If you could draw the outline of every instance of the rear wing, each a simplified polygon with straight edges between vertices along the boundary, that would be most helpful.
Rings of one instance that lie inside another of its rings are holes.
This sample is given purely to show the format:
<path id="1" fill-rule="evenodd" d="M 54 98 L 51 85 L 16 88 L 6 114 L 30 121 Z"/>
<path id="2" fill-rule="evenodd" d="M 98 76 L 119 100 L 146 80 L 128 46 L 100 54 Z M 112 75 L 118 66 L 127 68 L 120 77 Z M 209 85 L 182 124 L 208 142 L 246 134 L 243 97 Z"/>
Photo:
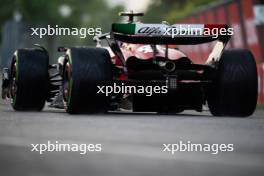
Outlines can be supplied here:
<path id="1" fill-rule="evenodd" d="M 111 34 L 113 38 L 120 41 L 129 43 L 142 44 L 172 44 L 189 45 L 205 43 L 210 42 L 215 40 L 219 40 L 223 42 L 223 43 L 227 43 L 233 33 L 233 29 L 228 27 L 228 25 L 224 24 L 176 24 L 172 25 L 164 24 L 154 24 L 132 23 L 112 23 L 112 29 Z"/>

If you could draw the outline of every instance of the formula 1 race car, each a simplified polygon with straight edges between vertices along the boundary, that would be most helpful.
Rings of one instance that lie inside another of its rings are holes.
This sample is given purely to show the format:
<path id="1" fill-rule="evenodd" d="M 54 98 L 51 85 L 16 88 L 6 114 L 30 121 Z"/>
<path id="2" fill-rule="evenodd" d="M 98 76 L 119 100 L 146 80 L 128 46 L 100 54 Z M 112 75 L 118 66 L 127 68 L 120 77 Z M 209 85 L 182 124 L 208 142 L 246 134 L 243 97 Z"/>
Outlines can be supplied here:
<path id="1" fill-rule="evenodd" d="M 130 17 L 126 23 L 114 23 L 110 32 L 93 38 L 97 43 L 97 47 L 59 47 L 58 51 L 63 53 L 57 64 L 49 65 L 49 59 L 48 52 L 40 46 L 30 49 L 17 49 L 13 56 L 10 67 L 3 70 L 2 98 L 9 98 L 14 109 L 20 111 L 34 110 L 38 111 L 42 110 L 46 102 L 50 102 L 50 107 L 63 108 L 70 114 L 83 113 L 95 113 L 128 109 L 139 112 L 178 113 L 188 109 L 195 110 L 201 112 L 204 105 L 208 105 L 210 112 L 215 116 L 239 116 L 243 117 L 251 115 L 255 109 L 257 101 L 257 74 L 255 60 L 251 52 L 245 49 L 224 49 L 232 35 L 217 34 L 217 36 L 213 35 L 213 31 L 229 30 L 227 25 L 182 24 L 183 26 L 200 31 L 203 33 L 192 32 L 182 35 L 177 34 L 180 24 L 170 25 L 166 22 L 158 24 L 146 24 L 139 22 L 135 22 L 134 16 L 143 16 L 143 13 L 124 12 L 120 15 Z M 217 41 L 205 64 L 196 64 L 185 54 L 174 46 L 181 45 L 192 45 L 206 43 L 213 41 Z M 209 29 L 208 34 L 204 34 L 205 28 Z M 106 42 L 108 47 L 102 46 L 102 42 Z"/>

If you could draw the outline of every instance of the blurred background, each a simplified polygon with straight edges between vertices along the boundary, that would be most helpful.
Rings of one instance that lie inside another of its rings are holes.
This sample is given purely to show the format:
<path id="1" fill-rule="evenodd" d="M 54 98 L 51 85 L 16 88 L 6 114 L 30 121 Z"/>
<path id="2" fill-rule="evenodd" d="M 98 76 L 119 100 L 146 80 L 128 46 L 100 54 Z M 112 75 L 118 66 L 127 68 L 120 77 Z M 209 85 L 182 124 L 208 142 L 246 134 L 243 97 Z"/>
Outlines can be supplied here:
<path id="1" fill-rule="evenodd" d="M 264 103 L 264 67 L 263 63 L 264 55 L 264 0 L 166 0 L 1 0 L 0 13 L 0 68 L 6 67 L 15 49 L 25 47 L 32 47 L 32 44 L 38 43 L 46 47 L 49 52 L 51 62 L 55 62 L 59 54 L 56 51 L 58 46 L 94 45 L 92 40 L 93 36 L 87 36 L 85 39 L 78 36 L 47 36 L 41 39 L 37 36 L 31 36 L 31 27 L 47 27 L 47 25 L 65 27 L 75 27 L 79 28 L 84 27 L 102 28 L 103 33 L 109 31 L 113 22 L 117 22 L 122 20 L 118 15 L 119 11 L 131 10 L 145 12 L 145 16 L 141 20 L 147 23 L 159 23 L 164 20 L 170 23 L 223 23 L 228 24 L 234 28 L 234 35 L 226 48 L 247 48 L 252 51 L 256 59 L 259 75 L 259 103 Z M 213 42 L 208 44 L 189 46 L 179 46 L 185 53 L 197 63 L 203 63 L 206 59 L 213 46 Z"/>

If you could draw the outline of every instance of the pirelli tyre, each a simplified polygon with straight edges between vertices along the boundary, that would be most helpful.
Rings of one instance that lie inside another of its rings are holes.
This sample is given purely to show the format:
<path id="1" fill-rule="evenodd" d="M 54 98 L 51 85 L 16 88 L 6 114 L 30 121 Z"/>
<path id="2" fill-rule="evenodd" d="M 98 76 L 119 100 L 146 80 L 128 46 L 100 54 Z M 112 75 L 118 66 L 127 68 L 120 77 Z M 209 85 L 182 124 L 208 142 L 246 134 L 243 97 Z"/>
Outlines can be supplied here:
<path id="1" fill-rule="evenodd" d="M 67 50 L 65 59 L 63 67 L 63 92 L 65 107 L 67 112 L 72 114 L 81 113 L 95 113 L 104 112 L 108 109 L 110 97 L 105 95 L 104 93 L 98 93 L 98 86 L 106 86 L 112 84 L 112 66 L 111 59 L 108 50 L 101 48 L 77 47 L 75 48 L 71 48 Z"/>
<path id="2" fill-rule="evenodd" d="M 217 69 L 213 83 L 209 88 L 208 95 L 208 105 L 211 113 L 215 116 L 237 116 L 244 117 L 252 115 L 255 109 L 257 101 L 257 73 L 255 60 L 251 52 L 245 49 L 233 49 L 229 50 L 225 50 L 222 55 L 217 67 Z"/>
<path id="3" fill-rule="evenodd" d="M 49 81 L 48 69 L 49 61 L 48 53 L 46 51 L 39 49 L 18 49 L 14 54 L 11 62 L 10 77 L 10 87 L 9 89 L 11 98 L 11 102 L 12 106 L 15 110 L 22 111 L 39 111 L 43 109 L 47 97 Z"/>

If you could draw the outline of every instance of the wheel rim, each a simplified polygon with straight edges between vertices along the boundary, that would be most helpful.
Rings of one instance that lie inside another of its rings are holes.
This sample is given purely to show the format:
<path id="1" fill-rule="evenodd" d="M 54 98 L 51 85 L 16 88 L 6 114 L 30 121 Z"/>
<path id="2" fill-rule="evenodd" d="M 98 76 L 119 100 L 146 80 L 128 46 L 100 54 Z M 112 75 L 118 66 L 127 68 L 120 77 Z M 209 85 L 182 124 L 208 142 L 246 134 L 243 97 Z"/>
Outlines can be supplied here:
<path id="1" fill-rule="evenodd" d="M 17 89 L 17 85 L 18 74 L 17 69 L 17 61 L 15 57 L 14 57 L 12 62 L 11 69 L 11 77 L 10 81 L 11 79 L 10 87 L 11 103 L 13 106 L 16 102 Z"/>
<path id="2" fill-rule="evenodd" d="M 71 84 L 72 77 L 71 74 L 71 66 L 68 59 L 66 58 L 65 64 L 64 64 L 63 81 L 63 93 L 64 105 L 66 109 L 68 108 L 70 100 Z"/>

